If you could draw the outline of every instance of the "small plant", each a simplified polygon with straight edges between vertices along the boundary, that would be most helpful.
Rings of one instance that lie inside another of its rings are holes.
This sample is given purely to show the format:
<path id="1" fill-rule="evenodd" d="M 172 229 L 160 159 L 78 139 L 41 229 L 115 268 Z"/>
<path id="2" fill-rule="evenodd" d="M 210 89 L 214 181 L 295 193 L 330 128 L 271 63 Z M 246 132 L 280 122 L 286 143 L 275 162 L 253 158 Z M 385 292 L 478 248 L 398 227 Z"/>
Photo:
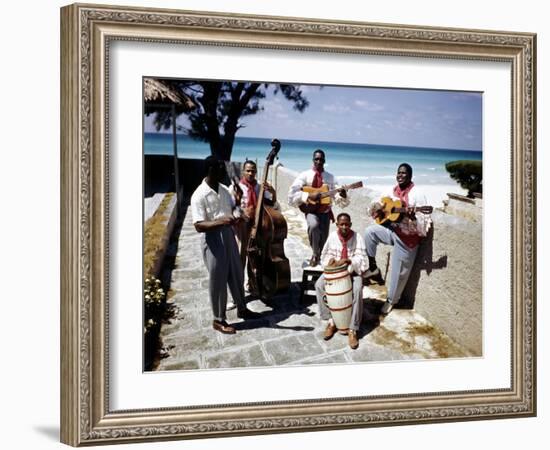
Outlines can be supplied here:
<path id="1" fill-rule="evenodd" d="M 166 295 L 163 288 L 161 286 L 161 281 L 152 276 L 145 279 L 144 292 L 144 333 L 146 333 L 152 328 L 158 324 L 163 312 L 163 306 Z"/>

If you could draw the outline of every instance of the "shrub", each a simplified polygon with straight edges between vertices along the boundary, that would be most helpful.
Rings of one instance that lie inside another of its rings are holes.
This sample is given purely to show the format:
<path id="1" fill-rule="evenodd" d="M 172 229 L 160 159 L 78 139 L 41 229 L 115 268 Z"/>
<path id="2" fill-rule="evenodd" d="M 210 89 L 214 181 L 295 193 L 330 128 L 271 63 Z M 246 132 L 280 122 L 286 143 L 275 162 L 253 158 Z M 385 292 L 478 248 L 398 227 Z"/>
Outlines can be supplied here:
<path id="1" fill-rule="evenodd" d="M 474 193 L 482 194 L 482 161 L 476 160 L 459 160 L 447 163 L 445 166 L 451 177 L 453 179 L 459 183 L 462 188 L 468 190 L 468 197 L 472 198 Z"/>

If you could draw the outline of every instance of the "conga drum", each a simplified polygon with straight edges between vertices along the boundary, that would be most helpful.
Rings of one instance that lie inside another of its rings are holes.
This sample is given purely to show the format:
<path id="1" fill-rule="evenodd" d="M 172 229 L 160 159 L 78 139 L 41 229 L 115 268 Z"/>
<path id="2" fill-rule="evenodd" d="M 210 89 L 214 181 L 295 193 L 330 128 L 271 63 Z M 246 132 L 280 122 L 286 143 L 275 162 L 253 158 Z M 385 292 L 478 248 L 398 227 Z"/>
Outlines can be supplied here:
<path id="1" fill-rule="evenodd" d="M 352 313 L 353 286 L 350 273 L 348 272 L 347 265 L 324 267 L 325 289 L 325 297 L 326 303 L 330 311 L 336 327 L 341 332 L 348 332 Z"/>

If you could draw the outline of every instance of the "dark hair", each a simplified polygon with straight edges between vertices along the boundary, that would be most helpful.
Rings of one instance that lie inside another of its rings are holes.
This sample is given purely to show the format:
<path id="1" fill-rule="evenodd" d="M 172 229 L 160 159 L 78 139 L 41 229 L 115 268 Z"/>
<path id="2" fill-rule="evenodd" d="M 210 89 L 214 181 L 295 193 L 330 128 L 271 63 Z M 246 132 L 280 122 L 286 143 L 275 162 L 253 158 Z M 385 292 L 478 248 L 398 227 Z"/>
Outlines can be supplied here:
<path id="1" fill-rule="evenodd" d="M 347 217 L 351 223 L 351 218 L 349 214 L 345 212 L 342 212 L 337 215 L 336 221 L 338 222 L 341 217 Z"/>
<path id="2" fill-rule="evenodd" d="M 313 152 L 313 157 L 315 157 L 315 154 L 319 153 L 322 154 L 323 158 L 323 159 L 327 159 L 326 158 L 324 151 L 320 149 L 318 149 Z"/>
<path id="3" fill-rule="evenodd" d="M 213 155 L 209 155 L 211 156 L 206 157 L 204 161 L 204 166 L 205 174 L 207 174 L 208 176 L 209 171 L 213 168 L 219 168 L 222 161 L 215 156 Z"/>
<path id="4" fill-rule="evenodd" d="M 246 165 L 253 165 L 256 169 L 257 167 L 256 163 L 252 160 L 248 160 L 248 158 L 243 164 L 243 170 Z"/>
<path id="5" fill-rule="evenodd" d="M 401 167 L 405 168 L 410 178 L 412 178 L 413 174 L 413 170 L 411 166 L 407 163 L 401 163 L 398 167 L 398 171 Z"/>

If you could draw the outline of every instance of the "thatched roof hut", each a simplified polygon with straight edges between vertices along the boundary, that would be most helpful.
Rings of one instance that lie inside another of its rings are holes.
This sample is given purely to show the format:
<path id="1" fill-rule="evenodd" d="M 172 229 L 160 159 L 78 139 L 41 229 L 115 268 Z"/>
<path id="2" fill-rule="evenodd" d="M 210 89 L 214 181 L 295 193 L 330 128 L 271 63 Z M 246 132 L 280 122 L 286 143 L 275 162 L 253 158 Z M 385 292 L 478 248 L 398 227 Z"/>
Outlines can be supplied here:
<path id="1" fill-rule="evenodd" d="M 171 86 L 168 82 L 160 79 L 148 78 L 144 78 L 144 100 L 146 105 L 155 106 L 170 106 L 175 105 L 177 110 L 186 112 L 197 107 L 197 104 L 189 97 L 180 91 Z"/>

